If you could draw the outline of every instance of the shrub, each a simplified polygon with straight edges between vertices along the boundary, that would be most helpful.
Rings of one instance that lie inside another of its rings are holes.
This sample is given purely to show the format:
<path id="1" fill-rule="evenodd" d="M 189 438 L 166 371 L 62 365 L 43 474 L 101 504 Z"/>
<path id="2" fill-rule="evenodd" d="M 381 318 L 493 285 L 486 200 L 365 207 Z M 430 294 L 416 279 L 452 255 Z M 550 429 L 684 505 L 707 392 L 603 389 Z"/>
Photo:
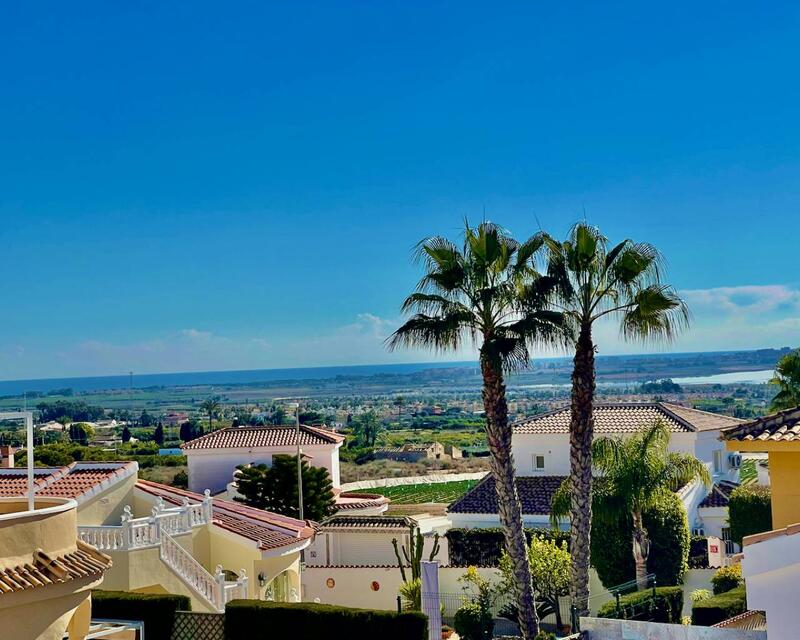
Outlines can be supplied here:
<path id="1" fill-rule="evenodd" d="M 770 487 L 751 484 L 737 487 L 731 494 L 729 502 L 729 516 L 731 539 L 738 544 L 742 545 L 742 537 L 772 530 L 771 495 Z"/>
<path id="2" fill-rule="evenodd" d="M 688 566 L 689 540 L 689 530 L 685 509 L 679 497 L 672 492 L 660 499 L 656 506 L 643 514 L 643 521 L 651 542 L 647 566 L 648 572 L 656 575 L 657 583 L 664 586 L 681 584 Z M 628 582 L 635 578 L 635 568 L 632 551 L 632 528 L 630 522 L 621 521 L 615 525 L 593 520 L 591 536 L 591 560 L 603 584 L 610 587 Z"/>
<path id="3" fill-rule="evenodd" d="M 683 605 L 683 590 L 681 586 L 656 587 L 654 594 L 652 589 L 631 593 L 620 597 L 619 604 L 614 600 L 608 602 L 601 606 L 597 614 L 599 618 L 614 618 L 636 620 L 645 620 L 664 623 L 680 624 Z"/>
<path id="4" fill-rule="evenodd" d="M 691 569 L 703 569 L 708 568 L 708 544 L 706 536 L 692 536 L 690 540 L 688 563 L 688 567 Z"/>
<path id="5" fill-rule="evenodd" d="M 694 589 L 690 594 L 690 598 L 693 604 L 693 605 L 708 599 L 712 597 L 712 592 L 706 589 Z"/>
<path id="6" fill-rule="evenodd" d="M 742 571 L 741 564 L 734 564 L 729 566 L 723 567 L 717 570 L 712 578 L 713 592 L 716 595 L 722 594 L 742 585 L 744 582 Z"/>
<path id="7" fill-rule="evenodd" d="M 252 600 L 235 600 L 227 604 L 225 614 L 225 629 L 227 638 L 257 638 L 261 637 L 290 638 L 319 638 L 333 636 L 355 640 L 378 638 L 385 640 L 427 640 L 427 618 L 421 612 L 408 612 L 398 613 L 386 611 L 359 609 L 312 603 L 301 603 L 293 604 Z"/>
<path id="8" fill-rule="evenodd" d="M 97 618 L 102 618 L 143 621 L 145 626 L 145 634 L 148 640 L 170 640 L 176 611 L 191 611 L 191 601 L 187 596 L 168 594 L 148 594 L 118 591 L 93 590 L 92 595 L 92 617 Z"/>
<path id="9" fill-rule="evenodd" d="M 478 566 L 483 567 L 498 566 L 504 547 L 504 534 L 502 528 L 472 529 L 454 528 L 445 533 L 448 541 L 448 557 L 450 566 Z M 559 546 L 565 541 L 569 545 L 569 532 L 542 528 L 525 529 L 527 541 L 529 545 L 533 536 L 555 541 Z"/>
<path id="10" fill-rule="evenodd" d="M 744 584 L 731 590 L 704 600 L 694 605 L 692 611 L 692 624 L 702 626 L 711 626 L 739 614 L 743 613 L 747 610 L 746 593 Z"/>
<path id="11" fill-rule="evenodd" d="M 557 640 L 557 636 L 553 633 L 544 631 L 539 631 L 533 640 Z"/>
<path id="12" fill-rule="evenodd" d="M 494 626 L 494 622 L 490 612 L 487 611 L 477 603 L 467 603 L 456 611 L 453 625 L 456 632 L 462 640 L 487 640 L 491 639 Z"/>

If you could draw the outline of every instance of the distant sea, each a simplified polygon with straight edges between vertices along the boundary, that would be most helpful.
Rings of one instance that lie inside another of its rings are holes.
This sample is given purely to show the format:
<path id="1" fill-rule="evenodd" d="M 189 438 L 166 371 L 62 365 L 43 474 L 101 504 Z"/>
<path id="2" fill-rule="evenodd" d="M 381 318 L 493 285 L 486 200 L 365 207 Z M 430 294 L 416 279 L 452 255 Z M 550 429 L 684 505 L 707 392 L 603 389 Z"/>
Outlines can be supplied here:
<path id="1" fill-rule="evenodd" d="M 301 368 L 171 373 L 134 375 L 132 385 L 136 388 L 233 384 L 238 385 L 264 382 L 330 379 L 338 377 L 361 377 L 385 374 L 390 375 L 407 374 L 425 370 L 465 367 L 477 367 L 477 362 L 464 361 L 460 362 L 441 362 Z M 0 395 L 18 395 L 29 391 L 46 392 L 56 389 L 70 388 L 76 392 L 104 391 L 118 389 L 127 389 L 131 383 L 129 375 L 61 378 L 0 381 Z"/>

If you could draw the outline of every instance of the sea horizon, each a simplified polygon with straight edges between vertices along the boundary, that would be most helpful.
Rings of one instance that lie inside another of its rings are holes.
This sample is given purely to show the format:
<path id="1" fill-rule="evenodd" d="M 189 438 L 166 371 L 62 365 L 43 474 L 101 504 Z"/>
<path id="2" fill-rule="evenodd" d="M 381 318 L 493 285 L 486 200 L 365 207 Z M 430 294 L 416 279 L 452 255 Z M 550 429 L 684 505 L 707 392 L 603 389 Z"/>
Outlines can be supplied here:
<path id="1" fill-rule="evenodd" d="M 0 396 L 19 395 L 29 392 L 45 393 L 58 389 L 69 388 L 76 392 L 106 391 L 118 389 L 181 386 L 226 385 L 241 385 L 280 381 L 321 380 L 345 376 L 362 377 L 377 375 L 404 375 L 432 369 L 471 368 L 478 366 L 478 360 L 398 363 L 276 368 L 233 370 L 170 372 L 138 374 L 133 372 L 132 380 L 129 374 L 0 380 Z M 734 350 L 601 355 L 597 359 L 634 358 L 677 358 L 701 355 L 730 354 L 760 351 L 765 349 L 742 349 Z M 551 361 L 568 361 L 572 356 L 534 357 L 533 362 L 544 360 Z"/>

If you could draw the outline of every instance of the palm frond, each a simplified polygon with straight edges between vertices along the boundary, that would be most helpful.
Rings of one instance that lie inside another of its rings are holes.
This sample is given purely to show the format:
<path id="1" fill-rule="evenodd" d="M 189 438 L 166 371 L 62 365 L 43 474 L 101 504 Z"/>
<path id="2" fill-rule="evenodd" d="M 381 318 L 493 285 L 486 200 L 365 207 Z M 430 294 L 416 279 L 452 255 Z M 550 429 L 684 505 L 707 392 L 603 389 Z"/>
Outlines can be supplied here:
<path id="1" fill-rule="evenodd" d="M 454 311 L 439 317 L 418 314 L 409 319 L 386 340 L 388 350 L 394 350 L 402 346 L 411 347 L 422 347 L 432 349 L 438 352 L 456 351 L 460 348 L 465 337 L 470 336 L 474 339 L 476 332 L 474 325 L 474 316 L 470 313 L 465 313 L 461 311 Z"/>
<path id="2" fill-rule="evenodd" d="M 628 306 L 624 309 L 621 329 L 623 337 L 627 339 L 636 339 L 642 341 L 672 341 L 678 332 L 688 327 L 690 320 L 688 308 L 684 301 L 680 298 L 672 287 L 665 285 L 652 285 L 635 292 Z"/>

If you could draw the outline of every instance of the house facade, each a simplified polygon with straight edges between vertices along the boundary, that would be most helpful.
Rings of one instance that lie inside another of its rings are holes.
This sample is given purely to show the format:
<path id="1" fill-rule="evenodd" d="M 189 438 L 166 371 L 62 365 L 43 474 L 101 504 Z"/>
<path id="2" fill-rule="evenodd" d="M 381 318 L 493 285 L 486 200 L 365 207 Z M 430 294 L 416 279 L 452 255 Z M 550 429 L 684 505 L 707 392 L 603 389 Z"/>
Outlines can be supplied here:
<path id="1" fill-rule="evenodd" d="M 298 442 L 296 426 L 262 426 L 258 427 L 232 427 L 212 432 L 184 444 L 182 448 L 188 464 L 189 489 L 197 494 L 209 488 L 213 495 L 222 492 L 233 479 L 237 465 L 264 464 L 270 466 L 274 455 L 285 455 L 296 456 Z M 328 469 L 334 489 L 340 487 L 339 450 L 344 440 L 343 436 L 323 428 L 300 425 L 300 443 L 301 453 L 311 466 Z"/>
<path id="2" fill-rule="evenodd" d="M 300 554 L 313 540 L 314 530 L 312 524 L 232 502 L 139 479 L 137 462 L 81 463 L 58 468 L 36 468 L 35 473 L 36 500 L 68 500 L 72 505 L 73 535 L 81 546 L 95 548 L 109 560 L 109 567 L 92 585 L 105 589 L 150 593 L 173 593 L 186 595 L 191 599 L 193 611 L 222 611 L 226 602 L 236 597 L 296 601 L 300 599 Z M 24 493 L 27 485 L 25 469 L 0 469 L 0 499 L 11 499 Z"/>
<path id="3" fill-rule="evenodd" d="M 716 512 L 701 511 L 701 503 L 723 483 L 737 483 L 739 458 L 728 453 L 719 439 L 722 429 L 740 424 L 742 420 L 667 403 L 605 403 L 594 406 L 595 436 L 626 437 L 658 421 L 666 425 L 670 432 L 670 451 L 690 454 L 704 462 L 713 478 L 714 486 L 708 489 L 697 482 L 681 489 L 679 494 L 686 508 L 690 527 L 696 532 L 723 537 L 727 506 L 721 519 Z M 554 493 L 570 473 L 569 451 L 570 409 L 566 407 L 513 423 L 512 447 L 519 495 L 523 509 L 523 519 L 526 526 L 549 526 L 550 503 Z M 496 494 L 492 477 L 488 477 L 448 508 L 453 527 L 490 527 L 499 525 Z M 702 513 L 710 515 L 708 525 L 703 520 Z"/>

